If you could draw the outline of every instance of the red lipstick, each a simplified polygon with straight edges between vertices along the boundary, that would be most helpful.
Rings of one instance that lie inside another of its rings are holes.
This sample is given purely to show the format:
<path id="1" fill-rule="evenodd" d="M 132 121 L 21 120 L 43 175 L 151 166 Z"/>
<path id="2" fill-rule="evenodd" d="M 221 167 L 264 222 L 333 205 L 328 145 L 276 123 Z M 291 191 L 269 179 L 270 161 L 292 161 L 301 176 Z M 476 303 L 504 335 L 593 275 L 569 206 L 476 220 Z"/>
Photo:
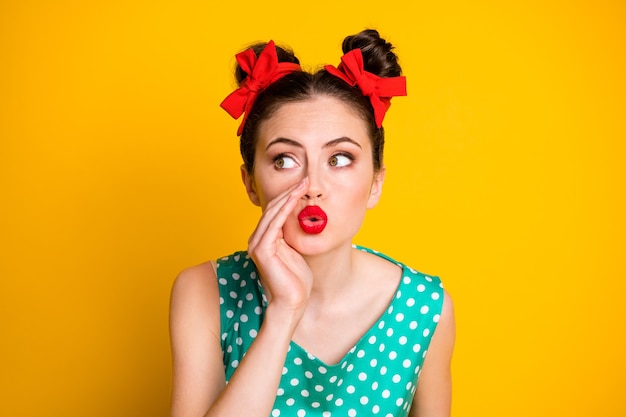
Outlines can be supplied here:
<path id="1" fill-rule="evenodd" d="M 318 206 L 306 206 L 298 215 L 298 219 L 300 226 L 305 233 L 310 234 L 318 234 L 323 231 L 327 224 L 327 216 L 325 212 Z"/>

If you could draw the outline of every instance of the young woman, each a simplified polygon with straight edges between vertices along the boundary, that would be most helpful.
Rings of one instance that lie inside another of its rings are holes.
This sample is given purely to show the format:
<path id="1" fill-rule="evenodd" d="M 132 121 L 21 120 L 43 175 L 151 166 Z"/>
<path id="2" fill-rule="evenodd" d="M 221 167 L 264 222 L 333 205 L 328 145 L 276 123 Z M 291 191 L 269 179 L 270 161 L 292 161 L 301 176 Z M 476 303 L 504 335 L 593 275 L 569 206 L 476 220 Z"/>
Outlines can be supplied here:
<path id="1" fill-rule="evenodd" d="M 437 417 L 450 415 L 450 364 L 455 334 L 452 302 L 437 277 L 422 274 L 373 250 L 355 246 L 351 241 L 361 226 L 366 210 L 375 206 L 380 198 L 385 172 L 382 160 L 384 137 L 382 121 L 392 96 L 405 95 L 405 80 L 391 46 L 372 29 L 344 39 L 341 65 L 310 73 L 302 70 L 294 54 L 269 42 L 238 54 L 236 76 L 240 86 L 221 105 L 234 117 L 244 116 L 238 133 L 243 160 L 242 179 L 251 202 L 261 208 L 262 214 L 245 250 L 183 271 L 173 286 L 171 305 L 171 332 L 173 359 L 172 417 L 229 416 L 404 416 Z"/>

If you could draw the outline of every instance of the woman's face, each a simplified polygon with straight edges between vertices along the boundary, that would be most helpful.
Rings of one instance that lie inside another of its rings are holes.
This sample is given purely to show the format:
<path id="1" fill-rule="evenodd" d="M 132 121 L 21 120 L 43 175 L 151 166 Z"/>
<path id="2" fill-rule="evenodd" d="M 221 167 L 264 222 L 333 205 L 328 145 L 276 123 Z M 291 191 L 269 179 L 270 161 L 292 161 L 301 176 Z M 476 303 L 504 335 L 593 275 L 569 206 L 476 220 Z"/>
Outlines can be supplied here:
<path id="1" fill-rule="evenodd" d="M 374 173 L 371 144 L 365 122 L 340 100 L 325 96 L 318 96 L 309 100 L 285 104 L 276 111 L 271 118 L 263 122 L 260 126 L 254 161 L 255 171 L 250 175 L 242 166 L 242 175 L 251 201 L 265 210 L 268 203 L 282 192 L 305 177 L 309 177 L 308 189 L 283 227 L 285 241 L 300 253 L 307 255 L 322 253 L 344 244 L 351 244 L 363 221 L 366 210 L 375 206 L 380 196 L 384 175 L 384 168 Z M 301 211 L 308 206 L 318 206 L 323 213 L 316 209 Z"/>

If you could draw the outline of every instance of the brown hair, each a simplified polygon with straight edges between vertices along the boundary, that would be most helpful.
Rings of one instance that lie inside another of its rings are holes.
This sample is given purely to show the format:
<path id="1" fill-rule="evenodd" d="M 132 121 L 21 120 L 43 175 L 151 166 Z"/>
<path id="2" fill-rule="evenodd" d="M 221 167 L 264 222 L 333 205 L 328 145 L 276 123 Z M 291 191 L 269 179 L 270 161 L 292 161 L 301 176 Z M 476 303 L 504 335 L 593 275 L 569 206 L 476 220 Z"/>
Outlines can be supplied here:
<path id="1" fill-rule="evenodd" d="M 259 94 L 247 117 L 240 139 L 240 150 L 244 164 L 249 173 L 254 172 L 254 159 L 259 126 L 264 121 L 270 118 L 276 110 L 284 104 L 306 100 L 318 95 L 334 97 L 351 107 L 363 120 L 367 125 L 368 132 L 372 145 L 372 155 L 375 172 L 382 168 L 384 141 L 384 128 L 376 126 L 373 109 L 369 99 L 362 94 L 358 87 L 353 87 L 337 77 L 328 73 L 324 68 L 312 73 L 301 71 L 293 72 L 276 81 Z M 393 77 L 401 75 L 401 70 L 391 44 L 381 38 L 376 30 L 369 29 L 345 38 L 341 49 L 346 53 L 357 48 L 361 49 L 363 57 L 365 70 L 381 77 Z M 299 63 L 298 59 L 291 50 L 276 46 L 279 62 Z M 246 78 L 247 73 L 237 66 L 235 75 L 239 85 Z M 252 47 L 258 57 L 267 44 L 257 44 Z"/>

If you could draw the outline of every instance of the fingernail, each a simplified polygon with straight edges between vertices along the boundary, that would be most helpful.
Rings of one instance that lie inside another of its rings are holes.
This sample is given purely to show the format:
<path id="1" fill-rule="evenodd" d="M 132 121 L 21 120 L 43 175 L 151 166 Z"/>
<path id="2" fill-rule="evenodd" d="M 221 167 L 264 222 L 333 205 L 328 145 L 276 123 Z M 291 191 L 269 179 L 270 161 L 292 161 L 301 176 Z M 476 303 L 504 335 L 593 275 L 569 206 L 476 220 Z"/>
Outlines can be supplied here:
<path id="1" fill-rule="evenodd" d="M 301 188 L 305 185 L 308 180 L 308 177 L 304 177 L 299 183 L 297 187 L 297 188 Z"/>

